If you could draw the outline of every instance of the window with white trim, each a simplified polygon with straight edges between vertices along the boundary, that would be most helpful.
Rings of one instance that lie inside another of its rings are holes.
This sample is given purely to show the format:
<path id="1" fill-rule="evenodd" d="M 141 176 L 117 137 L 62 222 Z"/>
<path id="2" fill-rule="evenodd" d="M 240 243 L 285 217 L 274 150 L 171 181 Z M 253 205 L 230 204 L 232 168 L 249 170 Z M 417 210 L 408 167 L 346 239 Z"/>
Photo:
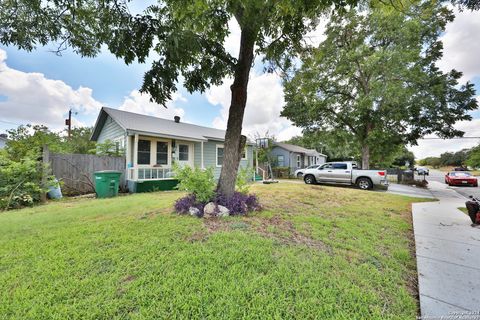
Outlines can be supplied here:
<path id="1" fill-rule="evenodd" d="M 279 167 L 283 167 L 285 166 L 284 155 L 277 155 L 277 166 Z"/>
<path id="2" fill-rule="evenodd" d="M 241 157 L 242 160 L 246 160 L 247 158 L 247 147 L 246 145 L 242 152 Z"/>
<path id="3" fill-rule="evenodd" d="M 299 155 L 297 155 L 297 168 L 301 168 L 301 156 Z"/>
<path id="4" fill-rule="evenodd" d="M 221 167 L 223 164 L 224 153 L 224 149 L 223 145 L 217 145 L 216 148 L 216 165 L 217 167 Z"/>
<path id="5" fill-rule="evenodd" d="M 188 161 L 189 159 L 189 145 L 179 144 L 179 161 Z"/>

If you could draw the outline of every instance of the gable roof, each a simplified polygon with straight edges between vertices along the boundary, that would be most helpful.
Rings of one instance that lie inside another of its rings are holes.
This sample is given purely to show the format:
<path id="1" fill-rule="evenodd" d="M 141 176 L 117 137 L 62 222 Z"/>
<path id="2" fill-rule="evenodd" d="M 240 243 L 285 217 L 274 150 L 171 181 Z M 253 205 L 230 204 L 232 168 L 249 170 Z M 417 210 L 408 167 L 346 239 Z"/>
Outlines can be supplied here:
<path id="1" fill-rule="evenodd" d="M 209 139 L 223 141 L 225 136 L 225 131 L 181 122 L 178 123 L 174 121 L 161 118 L 134 113 L 106 107 L 102 107 L 96 123 L 94 129 L 91 140 L 96 141 L 107 118 L 109 116 L 122 127 L 125 131 L 133 131 L 139 133 L 156 135 L 174 138 L 183 138 L 187 139 L 205 141 Z"/>
<path id="2" fill-rule="evenodd" d="M 314 149 L 307 149 L 303 147 L 295 145 L 279 142 L 274 142 L 274 145 L 278 147 L 282 148 L 288 151 L 298 153 L 303 153 L 309 156 L 322 156 L 326 157 L 326 155 L 320 153 Z"/>

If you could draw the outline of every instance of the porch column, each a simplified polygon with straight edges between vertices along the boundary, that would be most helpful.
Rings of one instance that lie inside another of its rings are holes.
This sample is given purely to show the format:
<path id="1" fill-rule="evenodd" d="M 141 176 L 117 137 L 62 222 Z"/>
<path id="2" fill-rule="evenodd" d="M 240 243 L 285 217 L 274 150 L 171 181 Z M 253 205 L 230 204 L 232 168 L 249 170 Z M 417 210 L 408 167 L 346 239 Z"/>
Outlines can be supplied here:
<path id="1" fill-rule="evenodd" d="M 126 133 L 125 140 L 125 152 L 126 170 L 125 175 L 127 178 L 128 180 L 130 172 L 129 163 L 131 163 L 131 157 L 130 140 L 130 136 L 127 134 Z"/>
<path id="2" fill-rule="evenodd" d="M 126 162 L 128 168 L 128 164 L 132 162 L 130 140 L 130 136 L 128 135 L 126 135 L 125 144 L 125 150 Z"/>
<path id="3" fill-rule="evenodd" d="M 137 161 L 138 163 L 138 147 L 139 135 L 137 134 L 136 133 L 134 137 L 133 154 L 133 163 L 132 165 L 134 169 L 135 167 L 134 174 L 134 180 L 138 180 Z"/>
<path id="4" fill-rule="evenodd" d="M 204 143 L 205 142 L 201 141 L 201 168 L 204 169 Z"/>
<path id="5" fill-rule="evenodd" d="M 258 147 L 256 147 L 255 150 L 255 164 L 256 169 L 255 171 L 257 175 L 258 173 L 258 166 L 259 168 L 258 159 Z"/>

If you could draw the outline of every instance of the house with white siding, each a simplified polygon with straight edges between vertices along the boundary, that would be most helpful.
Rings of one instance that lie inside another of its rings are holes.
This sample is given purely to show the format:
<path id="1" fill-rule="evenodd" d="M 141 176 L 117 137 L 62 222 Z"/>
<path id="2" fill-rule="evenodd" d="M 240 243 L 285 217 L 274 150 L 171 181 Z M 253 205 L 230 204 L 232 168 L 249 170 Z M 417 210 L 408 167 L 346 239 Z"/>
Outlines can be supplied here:
<path id="1" fill-rule="evenodd" d="M 177 183 L 172 171 L 172 164 L 175 162 L 182 166 L 187 166 L 203 168 L 213 167 L 215 176 L 218 180 L 223 162 L 224 143 L 225 131 L 182 122 L 178 116 L 171 120 L 103 107 L 100 112 L 94 128 L 91 140 L 101 144 L 108 140 L 115 143 L 117 147 L 125 151 L 126 170 L 125 174 L 129 190 L 135 192 L 154 190 L 168 190 L 173 188 Z M 243 153 L 240 163 L 241 167 L 253 167 L 253 144 L 248 142 Z"/>

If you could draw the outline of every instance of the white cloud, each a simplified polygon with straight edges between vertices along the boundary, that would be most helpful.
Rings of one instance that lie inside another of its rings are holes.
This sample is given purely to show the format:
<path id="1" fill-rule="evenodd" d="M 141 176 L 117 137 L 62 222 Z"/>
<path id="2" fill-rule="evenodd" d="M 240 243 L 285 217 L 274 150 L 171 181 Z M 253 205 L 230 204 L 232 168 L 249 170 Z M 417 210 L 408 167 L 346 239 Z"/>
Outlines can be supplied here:
<path id="1" fill-rule="evenodd" d="M 23 123 L 44 124 L 53 129 L 60 129 L 64 127 L 64 119 L 70 107 L 85 115 L 92 115 L 97 113 L 102 104 L 92 97 L 92 91 L 90 88 L 80 87 L 76 90 L 60 80 L 47 79 L 42 73 L 29 73 L 16 70 L 6 66 L 7 55 L 5 51 L 0 48 L 0 95 L 6 97 L 6 101 L 0 101 L 0 118 L 6 121 Z M 82 124 L 74 119 L 73 125 L 77 125 Z"/>
<path id="2" fill-rule="evenodd" d="M 243 125 L 243 133 L 250 137 L 254 137 L 256 133 L 263 135 L 268 131 L 270 135 L 275 135 L 280 140 L 286 140 L 301 133 L 300 129 L 292 126 L 291 122 L 285 118 L 280 117 L 280 113 L 285 103 L 284 100 L 283 89 L 280 79 L 278 75 L 268 73 L 258 74 L 253 69 L 250 76 L 248 88 L 248 96 Z M 206 92 L 206 97 L 210 103 L 221 106 L 220 115 L 213 120 L 213 126 L 217 128 L 225 129 L 227 124 L 231 97 L 230 86 L 232 79 L 226 79 L 223 85 L 212 88 Z"/>
<path id="3" fill-rule="evenodd" d="M 141 93 L 137 90 L 133 90 L 125 99 L 123 103 L 119 108 L 121 110 L 137 113 L 154 116 L 171 120 L 174 116 L 178 116 L 183 117 L 185 113 L 184 109 L 175 107 L 175 102 L 181 101 L 184 102 L 188 101 L 179 93 L 174 93 L 172 96 L 172 100 L 167 103 L 167 108 L 164 107 L 154 102 L 150 102 L 150 95 Z"/>
<path id="4" fill-rule="evenodd" d="M 239 25 L 237 21 L 233 18 L 229 20 L 228 25 L 230 33 L 225 39 L 224 44 L 224 46 L 227 52 L 231 55 L 236 58 L 239 54 L 240 42 L 241 30 Z"/>
<path id="5" fill-rule="evenodd" d="M 471 80 L 475 77 L 480 76 L 480 63 L 478 63 L 478 57 L 480 53 L 480 43 L 479 39 L 480 29 L 480 11 L 471 11 L 467 10 L 460 12 L 454 8 L 456 19 L 447 25 L 445 33 L 441 38 L 444 45 L 444 55 L 442 59 L 438 64 L 439 68 L 444 71 L 455 69 L 464 73 L 462 81 Z"/>
<path id="6" fill-rule="evenodd" d="M 313 46 L 314 47 L 318 47 L 326 38 L 325 32 L 326 30 L 326 26 L 330 19 L 326 16 L 322 16 L 320 22 L 315 29 L 307 33 L 304 38 L 307 45 Z"/>

